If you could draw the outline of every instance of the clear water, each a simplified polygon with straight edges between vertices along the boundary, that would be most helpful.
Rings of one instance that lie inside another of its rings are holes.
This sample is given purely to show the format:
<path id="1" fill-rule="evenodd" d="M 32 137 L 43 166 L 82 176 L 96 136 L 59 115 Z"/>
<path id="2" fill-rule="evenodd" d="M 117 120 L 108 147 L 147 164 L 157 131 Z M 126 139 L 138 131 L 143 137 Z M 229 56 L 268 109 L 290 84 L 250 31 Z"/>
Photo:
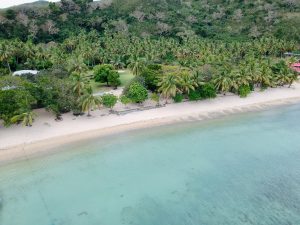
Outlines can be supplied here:
<path id="1" fill-rule="evenodd" d="M 1 200 L 0 217 L 0 225 L 209 225 L 300 225 L 300 104 L 262 112 L 230 117 L 206 122 L 188 123 L 136 131 L 90 141 L 83 142 L 61 147 L 62 152 L 49 156 L 0 167 L 0 196 Z"/>

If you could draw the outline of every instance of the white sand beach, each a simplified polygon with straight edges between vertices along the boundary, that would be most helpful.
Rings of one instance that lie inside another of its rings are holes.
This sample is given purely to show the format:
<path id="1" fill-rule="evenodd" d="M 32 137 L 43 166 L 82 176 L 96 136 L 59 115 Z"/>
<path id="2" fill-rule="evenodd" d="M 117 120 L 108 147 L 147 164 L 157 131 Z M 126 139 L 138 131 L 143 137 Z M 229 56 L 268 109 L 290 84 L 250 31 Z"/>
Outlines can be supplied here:
<path id="1" fill-rule="evenodd" d="M 190 120 L 203 120 L 228 115 L 228 114 L 259 110 L 269 107 L 279 105 L 300 102 L 300 83 L 296 83 L 291 88 L 283 87 L 254 92 L 248 98 L 241 98 L 237 96 L 220 96 L 215 99 L 193 102 L 186 102 L 175 104 L 169 104 L 164 107 L 142 111 L 138 111 L 122 115 L 109 114 L 107 109 L 92 111 L 92 117 L 82 116 L 76 117 L 69 113 L 63 115 L 63 121 L 57 122 L 52 115 L 44 110 L 36 110 L 38 116 L 32 127 L 12 126 L 8 128 L 0 127 L 0 163 L 3 162 L 31 156 L 51 151 L 52 147 L 66 143 L 99 136 L 106 135 L 127 130 L 161 125 L 164 124 Z"/>

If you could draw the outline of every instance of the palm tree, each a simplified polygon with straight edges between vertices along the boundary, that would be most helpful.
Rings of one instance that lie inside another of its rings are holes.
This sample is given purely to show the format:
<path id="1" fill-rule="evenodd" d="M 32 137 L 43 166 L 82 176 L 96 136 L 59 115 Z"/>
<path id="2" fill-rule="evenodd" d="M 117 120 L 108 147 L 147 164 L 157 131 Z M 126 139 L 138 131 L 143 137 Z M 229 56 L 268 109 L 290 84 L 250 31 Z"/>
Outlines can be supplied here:
<path id="1" fill-rule="evenodd" d="M 298 80 L 298 74 L 296 72 L 292 72 L 294 73 L 291 73 L 288 75 L 289 77 L 290 78 L 288 84 L 290 85 L 288 87 L 290 88 L 293 83 Z"/>
<path id="2" fill-rule="evenodd" d="M 78 57 L 73 57 L 66 63 L 68 63 L 68 67 L 67 65 L 69 72 L 71 72 L 82 73 L 87 71 L 88 69 L 86 65 L 85 66 L 84 61 L 82 57 L 80 56 Z"/>
<path id="3" fill-rule="evenodd" d="M 76 93 L 77 97 L 80 97 L 83 91 L 86 84 L 86 80 L 85 78 L 82 74 L 78 73 L 73 73 L 72 76 L 74 82 L 73 89 L 74 93 Z"/>
<path id="4" fill-rule="evenodd" d="M 245 72 L 251 77 L 251 81 L 253 85 L 258 83 L 260 79 L 260 75 L 261 75 L 258 65 L 258 63 L 254 60 L 255 59 L 251 57 L 251 58 L 248 59 L 248 61 L 246 61 L 246 70 Z"/>
<path id="5" fill-rule="evenodd" d="M 180 82 L 179 84 L 181 92 L 189 94 L 190 90 L 195 90 L 195 87 L 199 86 L 198 85 L 197 81 L 194 80 L 188 72 L 182 72 L 181 76 L 179 77 L 182 78 L 178 81 Z"/>
<path id="6" fill-rule="evenodd" d="M 5 63 L 6 63 L 8 69 L 10 74 L 11 74 L 12 71 L 11 70 L 10 63 L 9 63 L 12 53 L 12 52 L 9 48 L 8 43 L 2 43 L 0 46 L 0 63 L 1 61 Z"/>
<path id="7" fill-rule="evenodd" d="M 286 62 L 289 66 L 290 66 L 295 63 L 298 62 L 297 58 L 293 57 L 291 57 L 287 59 Z"/>
<path id="8" fill-rule="evenodd" d="M 292 83 L 298 79 L 297 73 L 296 75 L 291 69 L 287 66 L 284 67 L 282 67 L 279 72 L 275 77 L 276 81 L 278 85 L 283 86 L 286 84 L 289 84 L 289 87 L 291 87 Z"/>
<path id="9" fill-rule="evenodd" d="M 11 122 L 13 123 L 17 123 L 22 122 L 23 126 L 29 126 L 31 127 L 33 123 L 34 119 L 36 116 L 36 114 L 32 111 L 28 110 L 28 111 L 20 113 L 20 114 L 15 116 L 11 118 Z"/>
<path id="10" fill-rule="evenodd" d="M 265 63 L 262 63 L 260 70 L 260 76 L 258 80 L 258 81 L 261 87 L 265 87 L 274 86 L 274 80 L 272 74 L 273 76 L 273 73 L 270 67 L 267 63 L 263 62 Z"/>
<path id="11" fill-rule="evenodd" d="M 217 91 L 218 89 L 221 93 L 222 91 L 225 96 L 226 92 L 230 91 L 233 86 L 234 86 L 234 82 L 232 78 L 232 74 L 231 69 L 228 65 L 224 65 L 224 67 L 222 71 L 216 76 L 213 78 L 213 82 Z"/>
<path id="12" fill-rule="evenodd" d="M 144 58 L 134 57 L 131 59 L 130 60 L 130 64 L 128 66 L 132 71 L 134 75 L 139 76 L 142 72 L 145 67 L 145 60 Z"/>
<path id="13" fill-rule="evenodd" d="M 252 81 L 252 77 L 251 76 L 248 72 L 246 67 L 244 65 L 240 65 L 240 66 L 236 72 L 235 70 L 233 77 L 234 81 L 236 84 L 237 88 L 244 85 L 247 86 L 249 86 L 250 85 Z"/>
<path id="14" fill-rule="evenodd" d="M 93 91 L 91 86 L 88 86 L 86 89 L 86 93 L 81 97 L 81 101 L 82 111 L 84 112 L 88 112 L 87 116 L 91 116 L 90 111 L 101 104 L 101 100 L 96 96 L 93 95 Z"/>
<path id="15" fill-rule="evenodd" d="M 169 74 L 167 74 L 160 77 L 160 81 L 158 83 L 158 87 L 159 87 L 158 91 L 162 93 L 162 96 L 166 98 L 166 103 L 167 101 L 167 99 L 171 97 L 174 97 L 179 90 L 178 86 L 181 81 L 181 80 L 178 75 L 179 74 L 171 73 Z"/>

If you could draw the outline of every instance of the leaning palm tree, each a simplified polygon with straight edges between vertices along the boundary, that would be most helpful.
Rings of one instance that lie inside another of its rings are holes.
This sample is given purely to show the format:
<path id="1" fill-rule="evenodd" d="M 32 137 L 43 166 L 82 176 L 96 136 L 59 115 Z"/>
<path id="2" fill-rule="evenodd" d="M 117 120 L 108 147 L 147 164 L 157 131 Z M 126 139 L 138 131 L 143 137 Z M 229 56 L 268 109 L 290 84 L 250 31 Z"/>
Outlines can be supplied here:
<path id="1" fill-rule="evenodd" d="M 11 122 L 14 123 L 18 123 L 23 122 L 21 123 L 25 126 L 27 126 L 31 127 L 33 123 L 34 119 L 36 116 L 37 115 L 33 112 L 29 110 L 28 111 L 20 113 L 20 114 L 15 116 L 11 118 Z"/>
<path id="2" fill-rule="evenodd" d="M 87 116 L 91 116 L 90 111 L 95 108 L 97 107 L 95 106 L 100 106 L 101 102 L 101 101 L 98 97 L 93 95 L 93 91 L 91 86 L 88 86 L 86 89 L 86 93 L 82 96 L 80 100 L 83 113 L 84 112 L 88 112 Z"/>
<path id="3" fill-rule="evenodd" d="M 298 62 L 297 58 L 293 57 L 291 57 L 287 59 L 286 62 L 290 67 L 293 63 L 294 63 Z"/>
<path id="4" fill-rule="evenodd" d="M 174 97 L 179 90 L 178 86 L 179 86 L 181 80 L 178 74 L 172 73 L 168 74 L 167 74 L 160 77 L 160 81 L 158 83 L 158 87 L 159 87 L 158 91 L 161 92 L 163 97 L 166 98 L 166 102 L 169 97 Z"/>
<path id="5" fill-rule="evenodd" d="M 295 72 L 288 75 L 289 76 L 289 80 L 288 84 L 289 86 L 288 87 L 290 88 L 294 82 L 298 81 L 298 77 L 299 78 L 297 73 Z"/>
<path id="6" fill-rule="evenodd" d="M 276 74 L 275 79 L 278 85 L 283 86 L 287 84 L 291 87 L 292 83 L 298 79 L 298 75 L 293 72 L 288 66 L 284 66 L 286 67 L 281 68 L 278 74 Z"/>

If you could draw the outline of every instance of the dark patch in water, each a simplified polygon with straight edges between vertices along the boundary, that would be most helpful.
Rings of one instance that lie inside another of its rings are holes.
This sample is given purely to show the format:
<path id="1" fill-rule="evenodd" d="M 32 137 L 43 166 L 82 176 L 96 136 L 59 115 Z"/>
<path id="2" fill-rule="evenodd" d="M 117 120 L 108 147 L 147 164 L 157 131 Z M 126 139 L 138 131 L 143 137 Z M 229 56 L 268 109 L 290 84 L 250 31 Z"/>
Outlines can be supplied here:
<path id="1" fill-rule="evenodd" d="M 79 213 L 76 215 L 81 216 L 87 216 L 89 214 L 85 211 Z"/>

